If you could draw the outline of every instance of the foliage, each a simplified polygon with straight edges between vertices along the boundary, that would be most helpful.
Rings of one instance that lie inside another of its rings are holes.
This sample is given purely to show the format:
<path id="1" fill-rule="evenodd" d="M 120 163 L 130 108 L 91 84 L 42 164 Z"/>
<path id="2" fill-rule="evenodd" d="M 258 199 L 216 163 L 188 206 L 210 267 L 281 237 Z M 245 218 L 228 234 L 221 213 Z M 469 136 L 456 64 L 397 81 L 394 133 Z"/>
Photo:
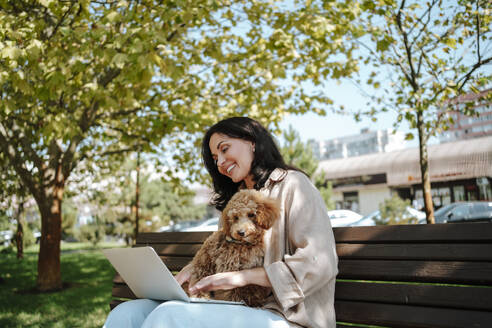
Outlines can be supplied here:
<path id="1" fill-rule="evenodd" d="M 65 239 L 70 236 L 74 236 L 74 227 L 77 222 L 78 216 L 79 216 L 79 212 L 74 202 L 73 198 L 66 198 L 62 205 L 62 239 Z"/>
<path id="2" fill-rule="evenodd" d="M 428 177 L 428 158 L 426 145 L 429 137 L 449 128 L 453 121 L 449 111 L 458 110 L 469 115 L 474 114 L 472 103 L 468 103 L 464 108 L 456 108 L 450 100 L 468 92 L 476 93 L 490 86 L 492 78 L 489 67 L 492 59 L 491 3 L 486 0 L 471 1 L 461 0 L 452 1 L 432 0 L 424 2 L 420 1 L 397 0 L 371 1 L 361 0 L 352 4 L 359 11 L 354 23 L 352 45 L 358 49 L 352 53 L 360 60 L 360 65 L 368 68 L 370 72 L 366 75 L 359 75 L 354 81 L 371 99 L 366 108 L 354 114 L 357 120 L 366 115 L 376 121 L 378 112 L 397 111 L 397 118 L 393 125 L 397 128 L 405 120 L 411 128 L 417 130 L 420 152 L 420 162 L 428 223 L 433 223 L 432 199 L 430 192 L 430 181 Z M 414 133 L 407 133 L 407 139 L 414 139 Z"/>
<path id="3" fill-rule="evenodd" d="M 188 180 L 198 180 L 203 169 L 197 160 L 198 136 L 205 127 L 226 116 L 247 114 L 267 125 L 271 122 L 278 123 L 284 113 L 323 112 L 320 105 L 332 102 L 324 93 L 308 92 L 308 83 L 320 84 L 322 78 L 335 74 L 344 75 L 355 69 L 350 56 L 351 49 L 344 46 L 343 36 L 350 25 L 346 23 L 352 7 L 349 3 L 325 6 L 326 17 L 320 15 L 318 6 L 296 1 L 290 7 L 270 1 L 187 0 L 183 1 L 116 1 L 96 0 L 63 1 L 44 0 L 40 1 L 0 1 L 0 151 L 36 200 L 41 214 L 44 233 L 41 242 L 38 279 L 42 290 L 59 289 L 61 281 L 58 252 L 60 239 L 61 203 L 66 182 L 82 161 L 90 170 L 108 169 L 130 151 L 156 153 L 155 160 L 160 162 L 168 179 L 178 184 L 177 172 L 186 171 Z"/>
<path id="4" fill-rule="evenodd" d="M 156 231 L 160 226 L 168 225 L 170 221 L 177 222 L 184 220 L 202 219 L 205 214 L 205 206 L 193 205 L 193 192 L 184 186 L 175 189 L 172 184 L 150 174 L 154 169 L 148 165 L 142 165 L 141 169 L 139 187 L 139 231 Z M 106 227 L 106 234 L 123 238 L 129 241 L 133 238 L 135 227 L 135 197 L 136 182 L 133 174 L 136 164 L 134 159 L 130 158 L 121 167 L 119 171 L 115 171 L 111 176 L 101 177 L 101 187 L 97 190 L 92 190 L 89 202 L 91 209 L 91 214 L 99 219 Z"/>
<path id="5" fill-rule="evenodd" d="M 326 174 L 324 171 L 320 170 L 315 174 L 313 178 L 313 182 L 316 187 L 319 191 L 324 201 L 327 208 L 327 210 L 334 210 L 336 207 L 334 199 L 333 200 L 332 182 L 330 181 L 326 178 Z"/>
<path id="6" fill-rule="evenodd" d="M 74 234 L 77 239 L 84 242 L 90 242 L 94 246 L 98 245 L 104 239 L 105 235 L 105 228 L 103 224 L 96 218 L 94 221 L 87 224 L 82 225 L 76 229 Z"/>
<path id="7" fill-rule="evenodd" d="M 417 128 L 419 123 L 417 115 L 421 111 L 426 132 L 424 142 L 431 135 L 449 127 L 449 116 L 445 115 L 446 110 L 456 110 L 448 101 L 465 92 L 477 92 L 491 84 L 492 77 L 486 65 L 492 61 L 491 51 L 492 41 L 490 6 L 489 1 L 440 1 L 434 0 L 424 3 L 417 1 L 393 0 L 378 4 L 362 1 L 360 5 L 365 14 L 360 16 L 356 22 L 360 27 L 369 26 L 364 37 L 356 40 L 360 47 L 360 54 L 364 64 L 372 68 L 369 76 L 357 81 L 360 85 L 364 83 L 381 92 L 373 93 L 372 106 L 362 114 L 373 115 L 378 112 L 396 109 L 399 114 L 395 123 L 395 129 L 405 119 L 412 128 Z M 471 107 L 464 110 L 465 114 L 474 114 Z"/>
<path id="8" fill-rule="evenodd" d="M 303 170 L 307 175 L 311 177 L 315 172 L 318 166 L 318 161 L 313 154 L 312 148 L 307 144 L 305 144 L 301 141 L 299 133 L 290 126 L 287 130 L 283 132 L 283 136 L 284 142 L 283 147 L 281 147 L 281 152 L 284 159 L 287 164 L 297 167 Z"/>
<path id="9" fill-rule="evenodd" d="M 410 200 L 404 200 L 400 198 L 397 194 L 393 194 L 391 198 L 383 200 L 385 201 L 379 205 L 380 215 L 379 217 L 373 219 L 377 225 L 384 225 L 407 224 L 414 224 L 418 222 L 417 218 L 408 215 L 406 211 L 407 206 L 410 206 Z"/>
<path id="10" fill-rule="evenodd" d="M 299 133 L 289 125 L 289 129 L 283 132 L 283 137 L 284 141 L 283 145 L 280 149 L 282 155 L 286 163 L 302 170 L 311 177 L 312 181 L 319 191 L 326 205 L 328 210 L 335 209 L 335 204 L 332 198 L 332 184 L 325 177 L 325 172 L 316 172 L 319 163 L 313 153 L 311 146 L 307 143 L 303 143 L 300 139 Z"/>

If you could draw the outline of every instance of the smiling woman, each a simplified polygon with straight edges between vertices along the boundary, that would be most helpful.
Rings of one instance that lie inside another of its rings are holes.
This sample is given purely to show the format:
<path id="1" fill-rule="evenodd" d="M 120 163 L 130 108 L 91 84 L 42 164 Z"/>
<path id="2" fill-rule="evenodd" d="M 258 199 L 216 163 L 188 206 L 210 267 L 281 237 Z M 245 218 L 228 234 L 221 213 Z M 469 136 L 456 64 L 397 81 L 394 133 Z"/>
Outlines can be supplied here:
<path id="1" fill-rule="evenodd" d="M 218 122 L 206 132 L 202 142 L 202 155 L 205 166 L 212 178 L 215 194 L 212 204 L 222 212 L 235 194 L 244 189 L 255 189 L 264 196 L 275 199 L 279 205 L 279 217 L 263 236 L 264 255 L 263 264 L 257 267 L 213 274 L 202 278 L 188 289 L 191 294 L 213 291 L 223 291 L 253 285 L 267 288 L 267 296 L 258 308 L 236 305 L 189 304 L 174 302 L 159 303 L 149 300 L 132 300 L 119 305 L 109 314 L 105 327 L 112 327 L 253 327 L 335 327 L 334 297 L 335 277 L 338 272 L 334 236 L 322 197 L 304 172 L 285 163 L 270 133 L 258 122 L 246 117 L 234 117 Z M 194 268 L 192 263 L 184 267 L 175 279 L 181 284 L 189 281 Z M 225 226 L 224 222 L 220 222 L 221 227 Z"/>
<path id="2" fill-rule="evenodd" d="M 245 181 L 247 187 L 251 189 L 254 184 L 254 182 L 250 173 L 251 167 L 251 163 L 253 162 L 255 147 L 253 142 L 230 137 L 226 135 L 218 133 L 214 133 L 210 138 L 209 147 L 218 170 L 220 174 L 227 176 L 235 183 Z"/>

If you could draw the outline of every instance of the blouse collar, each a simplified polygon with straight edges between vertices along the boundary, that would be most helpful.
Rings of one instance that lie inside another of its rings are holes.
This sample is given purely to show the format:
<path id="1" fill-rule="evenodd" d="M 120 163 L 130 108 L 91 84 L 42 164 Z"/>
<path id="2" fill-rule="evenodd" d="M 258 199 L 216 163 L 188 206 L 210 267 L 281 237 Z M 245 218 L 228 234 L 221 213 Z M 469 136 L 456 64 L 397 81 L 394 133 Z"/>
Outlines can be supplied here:
<path id="1" fill-rule="evenodd" d="M 263 188 L 261 189 L 267 189 L 274 185 L 275 184 L 283 180 L 287 174 L 287 170 L 285 170 L 281 168 L 275 168 L 271 173 Z M 247 189 L 246 185 L 243 180 L 238 189 L 240 190 L 245 189 Z"/>

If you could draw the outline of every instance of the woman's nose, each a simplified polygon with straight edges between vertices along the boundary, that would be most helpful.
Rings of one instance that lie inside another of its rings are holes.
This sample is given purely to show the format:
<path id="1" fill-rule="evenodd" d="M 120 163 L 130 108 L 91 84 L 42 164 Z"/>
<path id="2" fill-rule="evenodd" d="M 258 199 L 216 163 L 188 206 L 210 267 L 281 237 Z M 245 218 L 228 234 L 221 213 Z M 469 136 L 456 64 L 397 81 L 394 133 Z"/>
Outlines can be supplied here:
<path id="1" fill-rule="evenodd" d="M 224 164 L 225 160 L 225 158 L 223 156 L 219 155 L 217 159 L 217 166 L 220 167 Z"/>

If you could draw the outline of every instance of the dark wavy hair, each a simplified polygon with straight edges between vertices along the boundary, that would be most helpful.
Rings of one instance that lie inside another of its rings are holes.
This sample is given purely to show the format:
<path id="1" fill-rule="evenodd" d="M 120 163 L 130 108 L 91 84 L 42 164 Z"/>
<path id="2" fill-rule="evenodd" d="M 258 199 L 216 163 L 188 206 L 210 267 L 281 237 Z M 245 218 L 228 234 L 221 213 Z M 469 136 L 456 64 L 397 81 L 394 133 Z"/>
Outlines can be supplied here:
<path id="1" fill-rule="evenodd" d="M 303 172 L 295 167 L 286 164 L 271 134 L 258 122 L 247 117 L 232 117 L 218 122 L 209 129 L 205 134 L 202 143 L 202 158 L 206 168 L 212 178 L 215 195 L 211 202 L 218 210 L 222 211 L 225 207 L 230 199 L 237 191 L 242 182 L 234 183 L 230 178 L 219 173 L 217 166 L 213 158 L 209 145 L 211 136 L 215 133 L 226 135 L 231 138 L 235 138 L 253 142 L 255 146 L 254 158 L 251 167 L 251 173 L 255 182 L 254 189 L 258 190 L 263 187 L 272 171 L 277 168 L 297 170 Z"/>

